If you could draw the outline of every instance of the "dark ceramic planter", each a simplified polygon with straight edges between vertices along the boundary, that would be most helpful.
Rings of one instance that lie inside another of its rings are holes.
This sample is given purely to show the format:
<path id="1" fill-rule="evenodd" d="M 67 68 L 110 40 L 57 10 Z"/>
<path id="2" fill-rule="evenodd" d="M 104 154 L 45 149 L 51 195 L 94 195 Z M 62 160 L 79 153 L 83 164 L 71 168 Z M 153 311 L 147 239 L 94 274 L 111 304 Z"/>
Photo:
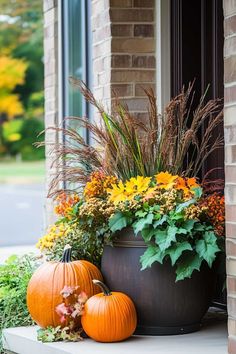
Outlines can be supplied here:
<path id="1" fill-rule="evenodd" d="M 162 335 L 181 334 L 193 332 L 199 330 L 201 326 L 201 321 L 208 309 L 212 298 L 215 282 L 214 272 L 205 263 L 201 268 L 200 272 L 194 271 L 191 278 L 175 283 L 175 270 L 167 260 L 163 265 L 155 262 L 151 268 L 141 271 L 140 257 L 145 251 L 146 247 L 141 237 L 134 237 L 132 230 L 126 229 L 118 233 L 113 247 L 109 246 L 105 247 L 102 259 L 102 272 L 108 286 L 114 291 L 120 291 L 125 293 L 133 299 L 137 310 L 138 318 L 138 323 L 136 334 L 149 335 Z"/>

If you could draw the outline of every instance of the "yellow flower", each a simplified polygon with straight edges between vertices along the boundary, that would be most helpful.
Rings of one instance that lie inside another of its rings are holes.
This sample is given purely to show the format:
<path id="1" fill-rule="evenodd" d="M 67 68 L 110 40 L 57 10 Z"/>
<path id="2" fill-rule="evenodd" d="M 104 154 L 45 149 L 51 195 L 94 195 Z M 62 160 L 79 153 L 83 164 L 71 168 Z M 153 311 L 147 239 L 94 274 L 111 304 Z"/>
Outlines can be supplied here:
<path id="1" fill-rule="evenodd" d="M 174 186 L 175 180 L 179 177 L 176 175 L 172 175 L 166 171 L 167 172 L 161 172 L 155 176 L 156 178 L 157 183 L 159 184 L 159 188 L 168 189 L 172 188 Z"/>
<path id="2" fill-rule="evenodd" d="M 176 188 L 177 190 L 181 190 L 184 192 L 184 196 L 185 195 L 189 194 L 189 190 L 186 179 L 182 177 L 178 177 L 176 184 Z"/>
<path id="3" fill-rule="evenodd" d="M 138 177 L 133 177 L 128 180 L 124 185 L 122 181 L 119 181 L 118 185 L 114 184 L 113 183 L 112 188 L 106 190 L 110 196 L 109 197 L 109 201 L 113 202 L 114 204 L 118 204 L 119 202 L 123 202 L 127 200 L 131 200 L 136 196 L 141 194 L 146 191 L 149 187 L 149 186 L 151 179 L 150 177 L 136 176 Z"/>
<path id="4" fill-rule="evenodd" d="M 61 223 L 57 225 L 55 224 L 50 227 L 49 228 L 47 234 L 40 238 L 36 246 L 38 248 L 42 251 L 43 251 L 52 247 L 53 246 L 55 241 L 60 238 L 66 237 L 71 230 L 72 230 L 73 226 L 70 226 L 66 223 Z"/>
<path id="5" fill-rule="evenodd" d="M 107 176 L 101 171 L 96 171 L 98 172 L 93 172 L 91 175 L 90 180 L 86 185 L 84 189 L 84 195 L 86 199 L 92 198 L 95 197 L 106 197 L 107 193 L 107 189 L 111 188 L 112 185 L 117 183 L 117 178 L 114 176 Z"/>
<path id="6" fill-rule="evenodd" d="M 128 195 L 135 195 L 140 194 L 148 189 L 151 179 L 150 177 L 137 176 L 136 178 L 133 177 L 128 180 L 125 185 L 125 188 Z"/>
<path id="7" fill-rule="evenodd" d="M 196 178 L 194 177 L 190 178 L 187 178 L 187 184 L 190 189 L 197 188 L 199 187 L 199 185 L 196 181 Z"/>
<path id="8" fill-rule="evenodd" d="M 199 187 L 199 183 L 198 185 L 196 181 L 196 178 L 193 177 L 191 178 L 178 177 L 177 181 L 176 182 L 176 189 L 178 190 L 182 190 L 184 194 L 185 197 L 191 197 L 191 196 L 193 193 L 192 189 L 195 188 Z"/>
<path id="9" fill-rule="evenodd" d="M 118 185 L 114 184 L 113 183 L 112 188 L 108 189 L 107 188 L 107 192 L 110 196 L 109 197 L 109 201 L 113 202 L 115 204 L 119 203 L 120 201 L 124 201 L 128 198 L 127 197 L 125 193 L 125 187 L 122 181 L 119 181 Z"/>

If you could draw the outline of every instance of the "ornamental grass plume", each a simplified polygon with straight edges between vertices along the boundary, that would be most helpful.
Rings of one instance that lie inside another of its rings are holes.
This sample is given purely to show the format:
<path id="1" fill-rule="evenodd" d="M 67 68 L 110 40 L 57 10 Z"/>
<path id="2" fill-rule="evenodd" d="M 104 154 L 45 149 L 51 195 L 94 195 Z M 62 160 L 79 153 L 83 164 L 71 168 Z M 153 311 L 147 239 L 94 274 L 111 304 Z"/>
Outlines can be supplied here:
<path id="1" fill-rule="evenodd" d="M 49 194 L 51 196 L 58 192 L 62 183 L 67 186 L 76 183 L 76 188 L 85 186 L 89 179 L 92 172 L 102 171 L 105 175 L 114 176 L 124 182 L 130 178 L 139 176 L 150 177 L 162 171 L 167 171 L 173 175 L 196 177 L 211 153 L 221 147 L 223 143 L 223 137 L 219 134 L 213 142 L 212 134 L 216 127 L 222 123 L 222 102 L 218 99 L 205 102 L 205 95 L 202 96 L 197 106 L 193 108 L 194 95 L 193 84 L 189 85 L 187 89 L 182 89 L 181 93 L 170 101 L 163 115 L 158 114 L 155 94 L 152 89 L 144 90 L 148 100 L 148 107 L 147 122 L 142 122 L 135 117 L 122 102 L 116 99 L 111 113 L 107 113 L 101 104 L 97 101 L 92 93 L 81 80 L 71 79 L 72 84 L 81 91 L 86 100 L 96 108 L 100 114 L 101 121 L 94 123 L 85 118 L 71 117 L 66 119 L 66 128 L 49 127 L 48 129 L 63 133 L 65 139 L 60 143 L 47 143 L 51 148 L 51 152 L 55 158 L 54 163 L 57 167 L 58 172 L 54 175 Z M 94 142 L 99 148 L 89 145 L 79 133 L 79 127 L 89 130 Z M 77 128 L 70 127 L 70 123 L 77 126 Z"/>

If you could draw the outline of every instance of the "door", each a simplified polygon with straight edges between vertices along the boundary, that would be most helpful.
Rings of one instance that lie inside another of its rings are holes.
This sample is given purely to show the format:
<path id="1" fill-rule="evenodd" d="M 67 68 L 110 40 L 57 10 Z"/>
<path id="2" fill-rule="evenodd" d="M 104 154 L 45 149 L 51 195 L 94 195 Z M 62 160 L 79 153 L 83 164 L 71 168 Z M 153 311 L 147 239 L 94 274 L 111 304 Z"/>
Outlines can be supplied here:
<path id="1" fill-rule="evenodd" d="M 223 45 L 224 41 L 223 22 L 223 9 L 222 0 L 171 0 L 171 93 L 172 97 L 178 94 L 181 90 L 183 85 L 188 86 L 189 82 L 195 80 L 196 102 L 206 90 L 207 86 L 210 85 L 207 93 L 206 100 L 213 98 L 223 98 L 224 89 L 223 82 Z M 224 147 L 214 152 L 208 159 L 201 172 L 202 179 L 208 171 L 213 170 L 210 175 L 212 179 L 224 179 Z M 219 133 L 223 135 L 223 124 L 216 129 L 213 135 L 213 140 Z"/>

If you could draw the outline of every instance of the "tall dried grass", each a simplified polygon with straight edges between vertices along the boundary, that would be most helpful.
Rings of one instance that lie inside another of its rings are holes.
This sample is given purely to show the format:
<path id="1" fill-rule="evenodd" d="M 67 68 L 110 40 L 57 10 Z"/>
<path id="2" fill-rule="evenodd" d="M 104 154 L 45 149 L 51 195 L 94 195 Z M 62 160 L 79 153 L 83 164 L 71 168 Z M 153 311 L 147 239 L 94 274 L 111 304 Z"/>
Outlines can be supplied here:
<path id="1" fill-rule="evenodd" d="M 196 176 L 202 168 L 210 154 L 221 147 L 223 143 L 223 138 L 220 134 L 213 140 L 213 133 L 215 129 L 222 121 L 223 116 L 221 100 L 211 100 L 205 103 L 205 95 L 201 97 L 197 107 L 193 109 L 194 92 L 192 83 L 187 89 L 183 89 L 181 93 L 170 101 L 163 115 L 158 114 L 155 94 L 151 89 L 145 91 L 149 104 L 146 122 L 141 122 L 116 98 L 112 114 L 107 113 L 91 92 L 82 81 L 72 79 L 72 84 L 81 91 L 86 100 L 99 111 L 101 118 L 100 124 L 91 122 L 85 118 L 71 117 L 66 119 L 68 127 L 71 121 L 76 121 L 77 126 L 87 129 L 92 135 L 95 145 L 90 147 L 75 128 L 48 128 L 64 133 L 64 142 L 57 144 L 52 144 L 52 152 L 55 156 L 55 162 L 58 166 L 58 173 L 54 176 L 51 186 L 51 193 L 57 192 L 60 182 L 73 183 L 78 183 L 82 186 L 87 182 L 92 171 L 100 170 L 109 175 L 114 175 L 123 180 L 139 175 L 146 176 L 151 176 L 161 171 L 169 171 L 170 173 L 188 176 Z"/>

